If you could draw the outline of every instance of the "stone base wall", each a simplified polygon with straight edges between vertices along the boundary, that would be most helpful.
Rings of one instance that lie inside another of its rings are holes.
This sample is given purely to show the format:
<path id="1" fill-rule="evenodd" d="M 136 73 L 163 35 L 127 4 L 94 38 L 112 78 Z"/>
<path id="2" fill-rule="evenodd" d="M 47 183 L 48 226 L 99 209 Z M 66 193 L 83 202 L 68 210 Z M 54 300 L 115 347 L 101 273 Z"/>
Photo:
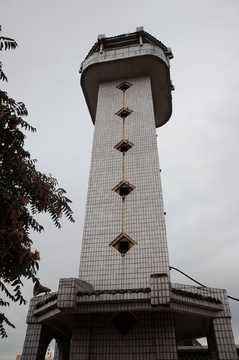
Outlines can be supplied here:
<path id="1" fill-rule="evenodd" d="M 113 359 L 118 360 L 146 360 L 169 359 L 178 359 L 177 354 L 176 338 L 173 318 L 170 312 L 135 312 L 131 314 L 136 317 L 136 323 L 124 337 L 112 324 L 112 313 L 90 314 L 83 314 L 77 315 L 72 337 L 72 343 L 70 353 L 70 360 L 109 360 Z"/>

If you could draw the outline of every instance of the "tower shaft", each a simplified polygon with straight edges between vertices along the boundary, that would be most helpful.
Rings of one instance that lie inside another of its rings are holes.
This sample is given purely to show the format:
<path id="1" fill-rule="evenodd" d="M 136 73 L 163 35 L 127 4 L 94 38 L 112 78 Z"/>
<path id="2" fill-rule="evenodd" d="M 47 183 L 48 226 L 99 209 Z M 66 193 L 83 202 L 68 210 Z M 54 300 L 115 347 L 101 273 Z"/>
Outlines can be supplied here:
<path id="1" fill-rule="evenodd" d="M 117 80 L 100 83 L 99 87 L 90 173 L 83 239 L 79 278 L 92 284 L 95 289 L 102 289 L 137 288 L 150 286 L 150 274 L 159 273 L 169 274 L 169 266 L 161 183 L 155 127 L 155 121 L 150 76 L 143 76 L 123 79 L 131 85 L 125 92 L 116 87 L 123 81 Z M 125 234 L 133 241 L 129 251 L 121 256 L 117 238 Z M 123 181 L 126 187 L 133 186 L 133 190 L 124 198 L 113 189 Z M 126 118 L 115 114 L 124 107 L 132 111 Z M 123 142 L 127 149 L 125 153 L 114 147 Z"/>

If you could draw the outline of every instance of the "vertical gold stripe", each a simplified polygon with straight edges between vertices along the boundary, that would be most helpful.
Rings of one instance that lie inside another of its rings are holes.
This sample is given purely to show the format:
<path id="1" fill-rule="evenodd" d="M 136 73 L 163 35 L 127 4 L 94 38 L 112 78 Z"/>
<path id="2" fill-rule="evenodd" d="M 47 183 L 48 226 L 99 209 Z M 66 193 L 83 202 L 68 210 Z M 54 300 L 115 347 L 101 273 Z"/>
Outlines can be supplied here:
<path id="1" fill-rule="evenodd" d="M 123 118 L 123 140 L 125 140 L 125 118 Z"/>
<path id="2" fill-rule="evenodd" d="M 123 154 L 123 182 L 125 179 L 125 154 Z"/>
<path id="3" fill-rule="evenodd" d="M 122 234 L 124 234 L 124 220 L 125 222 L 124 217 L 124 198 L 122 198 Z M 125 154 L 123 154 L 123 182 L 125 179 Z M 125 140 L 125 118 L 123 118 L 123 140 Z M 125 91 L 123 91 L 123 108 L 125 108 Z"/>
<path id="4" fill-rule="evenodd" d="M 122 234 L 124 234 L 124 199 L 122 202 Z"/>

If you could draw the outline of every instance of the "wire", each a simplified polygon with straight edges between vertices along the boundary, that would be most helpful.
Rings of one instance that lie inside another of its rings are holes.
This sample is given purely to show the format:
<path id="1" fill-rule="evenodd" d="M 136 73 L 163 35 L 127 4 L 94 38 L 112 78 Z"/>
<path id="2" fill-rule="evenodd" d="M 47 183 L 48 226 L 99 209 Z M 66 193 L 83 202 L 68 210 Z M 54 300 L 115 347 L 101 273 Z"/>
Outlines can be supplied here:
<path id="1" fill-rule="evenodd" d="M 228 295 L 227 297 L 233 300 L 238 301 L 239 301 L 239 299 L 232 297 Z"/>
<path id="2" fill-rule="evenodd" d="M 169 268 L 170 270 L 173 269 L 181 273 L 185 276 L 187 277 L 196 283 L 202 286 L 202 287 L 206 287 L 206 286 L 200 283 L 189 276 L 180 270 L 171 266 Z"/>
<path id="3" fill-rule="evenodd" d="M 26 69 L 14 72 L 13 72 L 7 75 L 12 75 L 28 71 L 37 69 L 39 68 L 48 66 L 54 64 L 62 62 L 76 58 L 80 58 L 81 55 L 77 55 L 79 56 L 75 56 L 60 60 L 59 60 L 52 62 L 46 63 L 41 65 Z"/>
<path id="4" fill-rule="evenodd" d="M 190 279 L 194 282 L 198 284 L 203 287 L 207 288 L 208 287 L 204 285 L 194 279 L 186 274 L 180 270 L 174 267 L 170 266 L 169 265 L 169 269 L 172 270 L 172 269 L 177 271 L 184 275 L 185 276 Z M 228 295 L 226 296 L 231 299 L 239 302 L 239 299 L 232 297 Z"/>

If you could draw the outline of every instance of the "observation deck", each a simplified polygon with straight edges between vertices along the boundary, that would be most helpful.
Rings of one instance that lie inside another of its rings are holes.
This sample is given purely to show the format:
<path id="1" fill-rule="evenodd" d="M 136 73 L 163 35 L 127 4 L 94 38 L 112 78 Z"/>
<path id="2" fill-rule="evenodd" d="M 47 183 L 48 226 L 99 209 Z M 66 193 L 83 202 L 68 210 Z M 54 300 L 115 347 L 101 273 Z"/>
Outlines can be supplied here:
<path id="1" fill-rule="evenodd" d="M 99 35 L 98 40 L 92 48 L 81 65 L 80 71 L 81 75 L 81 84 L 88 107 L 93 123 L 95 123 L 99 83 L 114 80 L 126 80 L 129 78 L 149 75 L 151 80 L 152 91 L 156 128 L 164 125 L 170 118 L 172 111 L 171 91 L 175 89 L 171 83 L 169 70 L 170 66 L 169 62 L 173 57 L 172 50 L 146 32 L 143 27 L 138 27 L 134 33 L 125 34 L 108 38 L 104 35 Z"/>

